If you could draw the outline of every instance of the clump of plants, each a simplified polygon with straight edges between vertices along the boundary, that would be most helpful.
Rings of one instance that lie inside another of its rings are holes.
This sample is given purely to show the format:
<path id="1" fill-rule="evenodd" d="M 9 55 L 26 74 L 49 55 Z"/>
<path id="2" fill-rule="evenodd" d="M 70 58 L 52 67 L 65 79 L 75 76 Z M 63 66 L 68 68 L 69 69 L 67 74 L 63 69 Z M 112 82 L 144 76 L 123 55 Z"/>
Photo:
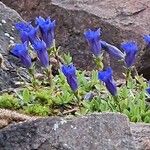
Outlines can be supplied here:
<path id="1" fill-rule="evenodd" d="M 35 28 L 30 23 L 22 22 L 17 23 L 15 27 L 19 32 L 21 40 L 21 43 L 16 44 L 11 50 L 11 54 L 21 60 L 22 63 L 29 73 L 30 77 L 30 83 L 25 82 L 24 87 L 21 89 L 10 95 L 4 94 L 0 96 L 0 107 L 17 110 L 32 115 L 48 116 L 55 115 L 82 115 L 94 112 L 119 112 L 127 115 L 132 122 L 145 122 L 150 123 L 150 107 L 146 100 L 149 98 L 150 90 L 150 86 L 144 78 L 136 72 L 134 77 L 131 75 L 132 71 L 136 69 L 134 65 L 137 54 L 139 50 L 135 41 L 127 41 L 122 43 L 121 46 L 122 51 L 114 46 L 101 39 L 101 29 L 93 30 L 89 29 L 84 32 L 85 38 L 93 55 L 93 59 L 96 65 L 96 69 L 87 74 L 86 71 L 77 70 L 72 61 L 70 54 L 65 54 L 60 56 L 59 47 L 57 48 L 55 44 L 55 31 L 56 23 L 49 18 L 45 19 L 41 17 L 37 17 L 35 23 Z M 117 63 L 124 62 L 126 72 L 124 75 L 126 82 L 120 86 L 117 85 L 113 77 L 113 71 L 110 65 L 104 69 L 103 62 L 103 53 L 106 52 L 112 57 L 119 61 Z M 40 63 L 42 76 L 39 78 L 36 72 L 36 65 L 31 56 L 36 55 Z M 145 35 L 144 39 L 147 44 L 150 44 L 150 35 Z"/>

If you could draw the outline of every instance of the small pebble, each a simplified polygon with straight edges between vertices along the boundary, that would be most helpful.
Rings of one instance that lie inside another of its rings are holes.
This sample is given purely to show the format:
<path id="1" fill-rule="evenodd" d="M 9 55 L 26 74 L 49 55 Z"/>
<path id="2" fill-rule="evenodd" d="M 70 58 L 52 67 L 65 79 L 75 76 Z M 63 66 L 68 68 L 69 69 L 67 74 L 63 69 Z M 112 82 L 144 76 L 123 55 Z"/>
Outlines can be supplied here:
<path id="1" fill-rule="evenodd" d="M 4 25 L 6 22 L 3 18 L 1 21 Z"/>
<path id="2" fill-rule="evenodd" d="M 10 39 L 13 40 L 14 40 L 14 37 L 10 36 Z"/>
<path id="3" fill-rule="evenodd" d="M 8 41 L 12 44 L 14 44 L 14 41 L 12 40 Z"/>
<path id="4" fill-rule="evenodd" d="M 84 100 L 89 101 L 91 101 L 93 99 L 94 95 L 92 92 L 89 92 L 85 94 L 84 99 Z"/>
<path id="5" fill-rule="evenodd" d="M 55 123 L 53 129 L 56 131 L 57 130 L 59 126 L 58 127 L 58 123 Z"/>
<path id="6" fill-rule="evenodd" d="M 0 26 L 2 26 L 2 23 L 0 23 Z"/>
<path id="7" fill-rule="evenodd" d="M 5 33 L 4 35 L 8 37 L 10 37 L 9 33 Z"/>
<path id="8" fill-rule="evenodd" d="M 72 128 L 76 130 L 78 128 L 76 127 Z"/>
<path id="9" fill-rule="evenodd" d="M 59 122 L 63 125 L 65 123 L 67 123 L 67 121 L 63 119 Z"/>

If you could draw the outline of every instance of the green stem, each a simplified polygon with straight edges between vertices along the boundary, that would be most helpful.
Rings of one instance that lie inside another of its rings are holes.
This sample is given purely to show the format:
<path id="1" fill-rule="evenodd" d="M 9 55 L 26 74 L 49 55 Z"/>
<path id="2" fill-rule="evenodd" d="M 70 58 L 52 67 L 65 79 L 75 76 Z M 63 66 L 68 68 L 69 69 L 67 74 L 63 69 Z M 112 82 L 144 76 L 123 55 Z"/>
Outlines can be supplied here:
<path id="1" fill-rule="evenodd" d="M 36 90 L 37 88 L 37 82 L 36 81 L 34 68 L 29 68 L 28 71 L 30 74 L 32 78 L 31 80 L 32 84 L 32 85 Z"/>
<path id="2" fill-rule="evenodd" d="M 128 86 L 128 83 L 131 77 L 131 69 L 129 68 L 127 68 L 126 73 L 126 86 Z"/>
<path id="3" fill-rule="evenodd" d="M 77 103 L 80 110 L 80 99 L 79 95 L 78 90 L 74 92 L 73 92 L 77 100 Z"/>
<path id="4" fill-rule="evenodd" d="M 138 72 L 135 66 L 134 65 L 133 69 L 136 76 L 138 76 Z"/>
<path id="5" fill-rule="evenodd" d="M 50 86 L 52 86 L 52 77 L 51 64 L 46 70 L 46 72 L 48 80 Z"/>
<path id="6" fill-rule="evenodd" d="M 118 96 L 113 96 L 113 98 L 115 102 L 119 109 L 119 112 L 123 112 L 122 111 L 120 104 L 118 100 Z"/>
<path id="7" fill-rule="evenodd" d="M 106 101 L 112 112 L 113 112 L 114 109 L 113 108 L 112 104 L 107 101 Z"/>
<path id="8" fill-rule="evenodd" d="M 101 54 L 100 56 L 95 58 L 95 62 L 98 70 L 103 70 L 104 65 L 103 64 L 103 58 Z"/>

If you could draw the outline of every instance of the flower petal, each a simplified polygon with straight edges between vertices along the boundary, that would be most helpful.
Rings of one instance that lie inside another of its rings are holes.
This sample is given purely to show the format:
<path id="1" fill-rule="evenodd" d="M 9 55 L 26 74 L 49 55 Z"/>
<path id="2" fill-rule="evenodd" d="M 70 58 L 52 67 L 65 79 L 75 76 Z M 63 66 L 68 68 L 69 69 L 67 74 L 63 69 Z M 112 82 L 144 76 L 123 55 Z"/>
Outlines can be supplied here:
<path id="1" fill-rule="evenodd" d="M 100 41 L 101 32 L 100 29 L 95 30 L 97 31 L 93 31 L 90 29 L 88 29 L 84 34 L 87 41 L 93 54 L 97 57 L 102 53 L 101 49 L 102 49 Z"/>
<path id="2" fill-rule="evenodd" d="M 31 62 L 31 58 L 28 53 L 27 44 L 25 43 L 23 44 L 16 44 L 11 51 L 12 54 L 17 57 L 20 58 L 21 61 L 26 68 L 30 68 L 32 64 Z"/>
<path id="3" fill-rule="evenodd" d="M 114 96 L 117 94 L 117 87 L 113 79 L 112 74 L 113 73 L 111 68 L 109 66 L 107 69 L 103 71 L 99 71 L 98 74 L 98 79 L 104 82 L 106 86 L 106 87 L 110 93 Z"/>
<path id="4" fill-rule="evenodd" d="M 135 61 L 136 55 L 138 51 L 138 47 L 136 43 L 132 41 L 127 41 L 129 42 L 125 42 L 121 44 L 122 49 L 124 50 L 126 54 L 125 57 L 125 61 L 127 68 L 131 67 L 134 63 Z"/>
<path id="5" fill-rule="evenodd" d="M 54 20 L 55 21 L 50 21 L 52 20 L 48 17 L 45 21 L 45 19 L 41 17 L 37 17 L 39 18 L 36 18 L 36 24 L 39 26 L 41 33 L 43 41 L 46 43 L 47 48 L 50 48 L 52 46 L 54 38 L 54 32 L 56 25 L 56 21 Z"/>
<path id="6" fill-rule="evenodd" d="M 107 69 L 103 71 L 99 71 L 98 74 L 98 79 L 104 82 L 105 82 L 110 79 L 111 81 L 112 77 L 112 73 L 113 73 L 111 68 L 109 66 Z"/>
<path id="7" fill-rule="evenodd" d="M 66 77 L 68 83 L 73 91 L 76 91 L 78 87 L 77 79 L 76 74 L 76 69 L 73 64 L 69 64 L 71 65 L 63 65 L 61 69 L 63 73 Z"/>
<path id="8" fill-rule="evenodd" d="M 35 50 L 37 53 L 37 54 L 42 66 L 46 68 L 47 67 L 49 66 L 49 56 L 47 51 L 45 42 L 43 41 L 38 40 L 33 42 L 35 43 L 32 45 Z"/>
<path id="9" fill-rule="evenodd" d="M 106 41 L 101 41 L 102 48 L 105 50 L 106 50 L 106 53 L 107 51 L 110 55 L 111 56 L 117 59 L 118 60 L 124 59 L 125 56 L 124 53 L 120 52 L 122 51 L 120 50 L 116 47 L 112 45 L 105 42 Z"/>

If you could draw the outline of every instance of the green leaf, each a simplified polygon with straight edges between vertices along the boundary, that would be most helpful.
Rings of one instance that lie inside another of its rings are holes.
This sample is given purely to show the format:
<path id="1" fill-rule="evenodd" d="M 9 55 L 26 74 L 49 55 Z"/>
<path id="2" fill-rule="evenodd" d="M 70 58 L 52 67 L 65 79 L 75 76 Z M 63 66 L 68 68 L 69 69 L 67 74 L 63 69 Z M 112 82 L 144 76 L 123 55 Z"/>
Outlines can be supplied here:
<path id="1" fill-rule="evenodd" d="M 144 119 L 145 124 L 146 123 L 150 123 L 150 116 L 146 116 Z"/>
<path id="2" fill-rule="evenodd" d="M 125 114 L 129 117 L 130 117 L 130 112 L 126 109 L 124 109 L 123 112 Z"/>
<path id="3" fill-rule="evenodd" d="M 70 64 L 72 62 L 72 58 L 70 54 L 70 53 L 66 54 L 65 55 L 64 53 L 63 58 L 66 64 Z"/>
<path id="4" fill-rule="evenodd" d="M 25 103 L 28 103 L 30 100 L 30 93 L 28 89 L 26 87 L 23 91 L 22 96 Z"/>
<path id="5" fill-rule="evenodd" d="M 137 122 L 137 117 L 136 116 L 132 116 L 131 118 L 131 122 Z"/>

